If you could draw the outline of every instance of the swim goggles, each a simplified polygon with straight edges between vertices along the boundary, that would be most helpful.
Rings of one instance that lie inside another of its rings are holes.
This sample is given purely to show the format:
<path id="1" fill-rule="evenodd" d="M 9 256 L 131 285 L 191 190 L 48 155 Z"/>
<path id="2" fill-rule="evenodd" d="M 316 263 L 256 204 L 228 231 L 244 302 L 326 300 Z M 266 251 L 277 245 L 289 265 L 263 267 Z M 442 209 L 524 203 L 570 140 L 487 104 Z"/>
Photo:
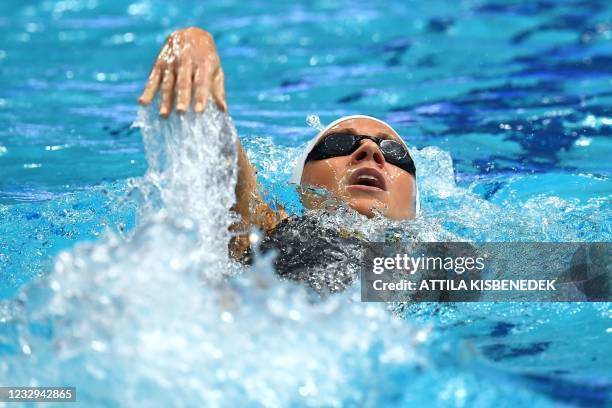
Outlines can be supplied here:
<path id="1" fill-rule="evenodd" d="M 415 165 L 406 147 L 397 141 L 393 140 L 364 135 L 356 135 L 349 133 L 337 132 L 327 136 L 321 141 L 315 145 L 306 158 L 305 162 L 316 160 L 322 160 L 335 157 L 350 155 L 358 149 L 362 140 L 369 139 L 377 144 L 387 162 L 400 168 L 416 177 L 416 170 Z"/>

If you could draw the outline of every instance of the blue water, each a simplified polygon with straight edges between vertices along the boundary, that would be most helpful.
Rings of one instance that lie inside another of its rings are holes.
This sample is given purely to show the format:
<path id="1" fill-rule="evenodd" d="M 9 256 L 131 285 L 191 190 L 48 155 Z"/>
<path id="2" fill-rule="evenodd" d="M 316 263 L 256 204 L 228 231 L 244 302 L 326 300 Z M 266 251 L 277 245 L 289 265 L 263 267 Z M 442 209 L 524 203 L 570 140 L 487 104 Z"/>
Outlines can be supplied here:
<path id="1" fill-rule="evenodd" d="M 206 234 L 219 230 L 210 217 L 198 216 L 199 201 L 223 197 L 223 190 L 199 182 L 193 162 L 171 158 L 175 165 L 155 186 L 155 158 L 146 159 L 143 138 L 149 125 L 149 153 L 161 134 L 172 145 L 201 149 L 194 129 L 212 130 L 191 118 L 168 129 L 150 114 L 141 130 L 130 126 L 138 116 L 136 102 L 154 58 L 168 33 L 177 28 L 196 24 L 214 33 L 225 72 L 231 118 L 268 191 L 292 211 L 302 211 L 293 191 L 286 185 L 292 160 L 315 131 L 306 125 L 306 115 L 317 114 L 325 124 L 344 114 L 365 113 L 391 122 L 413 149 L 420 171 L 426 227 L 433 239 L 455 238 L 494 241 L 610 241 L 612 236 L 611 170 L 612 136 L 612 8 L 607 1 L 551 1 L 303 2 L 257 2 L 67 1 L 5 1 L 0 4 L 0 263 L 0 347 L 0 384 L 77 385 L 79 399 L 85 406 L 166 405 L 316 405 L 553 406 L 557 405 L 608 406 L 612 403 L 612 311 L 608 304 L 517 304 L 417 305 L 401 310 L 402 324 L 378 306 L 354 304 L 350 293 L 313 305 L 304 289 L 276 281 L 266 262 L 226 282 L 230 289 L 200 282 L 199 275 L 215 275 L 218 266 L 209 255 L 218 244 Z M 160 206 L 166 214 L 155 218 Z"/>

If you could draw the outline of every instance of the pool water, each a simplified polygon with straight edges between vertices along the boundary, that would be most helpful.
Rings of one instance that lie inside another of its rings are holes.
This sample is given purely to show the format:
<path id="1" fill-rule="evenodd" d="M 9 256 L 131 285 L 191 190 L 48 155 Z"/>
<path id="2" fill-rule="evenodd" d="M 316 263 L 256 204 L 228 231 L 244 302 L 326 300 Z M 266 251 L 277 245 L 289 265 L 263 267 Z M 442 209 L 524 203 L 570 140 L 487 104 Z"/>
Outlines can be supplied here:
<path id="1" fill-rule="evenodd" d="M 428 406 L 609 406 L 612 402 L 612 310 L 608 303 L 385 305 L 359 303 L 358 288 L 319 301 L 301 286 L 277 280 L 266 257 L 249 268 L 230 263 L 224 253 L 235 172 L 223 164 L 234 157 L 226 142 L 240 135 L 267 191 L 293 213 L 303 211 L 294 191 L 286 183 L 301 146 L 315 133 L 305 119 L 315 113 L 324 124 L 345 114 L 364 113 L 390 121 L 412 148 L 419 172 L 424 215 L 413 223 L 427 240 L 518 241 L 610 241 L 612 236 L 611 167 L 612 137 L 612 7 L 605 1 L 548 1 L 308 2 L 238 2 L 66 1 L 4 2 L 0 5 L 0 223 L 0 381 L 4 385 L 72 385 L 83 406 L 235 406 L 423 405 Z M 191 25 L 205 27 L 215 35 L 224 68 L 231 118 L 211 108 L 205 115 L 160 121 L 151 109 L 139 111 L 135 103 L 161 44 L 173 29 Z M 352 219 L 354 228 L 371 228 L 371 224 Z"/>

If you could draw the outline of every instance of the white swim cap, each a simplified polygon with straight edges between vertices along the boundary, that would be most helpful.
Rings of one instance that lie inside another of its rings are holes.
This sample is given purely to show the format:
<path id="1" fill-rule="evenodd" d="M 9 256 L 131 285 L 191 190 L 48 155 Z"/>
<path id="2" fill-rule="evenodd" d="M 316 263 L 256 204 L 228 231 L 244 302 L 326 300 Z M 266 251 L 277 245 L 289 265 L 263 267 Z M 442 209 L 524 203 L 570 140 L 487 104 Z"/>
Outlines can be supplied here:
<path id="1" fill-rule="evenodd" d="M 369 119 L 382 124 L 388 127 L 399 136 L 399 134 L 394 130 L 392 126 L 381 120 L 367 115 L 352 115 L 339 118 L 327 126 L 322 130 L 311 140 L 307 143 L 306 147 L 296 163 L 295 167 L 289 182 L 297 185 L 301 184 L 301 180 L 303 171 L 307 156 L 315 146 L 321 137 L 323 135 L 330 129 L 336 125 L 347 120 L 356 119 Z M 415 202 L 416 214 L 420 214 L 420 199 L 417 178 L 415 174 L 415 183 L 416 187 L 415 196 Z M 408 148 L 404 141 L 400 138 L 401 141 L 407 149 Z"/>

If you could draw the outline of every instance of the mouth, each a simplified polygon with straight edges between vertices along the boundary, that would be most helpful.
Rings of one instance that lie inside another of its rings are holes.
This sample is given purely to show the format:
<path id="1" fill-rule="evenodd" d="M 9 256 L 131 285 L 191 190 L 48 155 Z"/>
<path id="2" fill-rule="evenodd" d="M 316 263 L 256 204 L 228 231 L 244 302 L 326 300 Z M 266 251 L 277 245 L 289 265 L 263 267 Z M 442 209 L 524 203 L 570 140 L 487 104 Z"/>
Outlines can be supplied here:
<path id="1" fill-rule="evenodd" d="M 377 170 L 373 168 L 367 167 L 355 170 L 349 179 L 349 187 L 365 191 L 379 192 L 380 191 L 386 191 L 386 182 L 384 176 Z"/>

